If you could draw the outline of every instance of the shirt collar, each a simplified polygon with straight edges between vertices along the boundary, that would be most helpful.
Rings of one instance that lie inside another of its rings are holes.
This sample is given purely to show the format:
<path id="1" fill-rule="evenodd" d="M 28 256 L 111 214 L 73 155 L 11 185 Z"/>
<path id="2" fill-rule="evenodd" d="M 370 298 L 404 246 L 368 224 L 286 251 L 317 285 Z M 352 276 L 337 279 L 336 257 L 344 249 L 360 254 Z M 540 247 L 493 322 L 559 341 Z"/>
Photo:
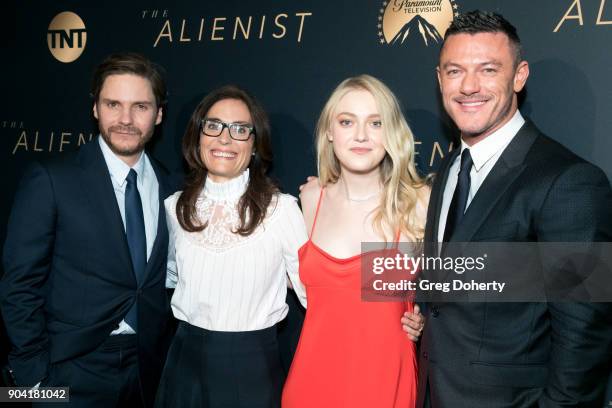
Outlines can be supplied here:
<path id="1" fill-rule="evenodd" d="M 247 168 L 242 174 L 230 180 L 221 183 L 212 181 L 209 176 L 207 177 L 202 194 L 208 198 L 215 200 L 235 201 L 243 195 L 247 188 L 249 180 L 249 169 Z"/>
<path id="2" fill-rule="evenodd" d="M 141 152 L 140 157 L 133 167 L 129 166 L 114 153 L 112 151 L 100 134 L 98 139 L 105 161 L 111 175 L 117 183 L 121 186 L 125 183 L 126 178 L 131 168 L 135 170 L 138 176 L 138 180 L 142 180 L 144 175 L 145 163 L 145 156 L 144 152 Z"/>
<path id="3" fill-rule="evenodd" d="M 478 172 L 484 165 L 498 153 L 504 150 L 518 132 L 525 122 L 518 109 L 511 119 L 499 129 L 472 146 L 468 146 L 462 139 L 461 144 L 461 153 L 465 148 L 469 148 L 475 170 Z"/>

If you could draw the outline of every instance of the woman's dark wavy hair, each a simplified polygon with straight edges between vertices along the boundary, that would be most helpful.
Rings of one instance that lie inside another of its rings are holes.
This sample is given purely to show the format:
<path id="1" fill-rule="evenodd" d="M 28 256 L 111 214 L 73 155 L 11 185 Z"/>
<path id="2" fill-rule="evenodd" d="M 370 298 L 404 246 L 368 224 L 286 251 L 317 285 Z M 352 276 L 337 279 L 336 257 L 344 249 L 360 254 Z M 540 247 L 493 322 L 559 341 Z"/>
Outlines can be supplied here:
<path id="1" fill-rule="evenodd" d="M 273 196 L 279 190 L 266 174 L 272 162 L 272 153 L 270 135 L 270 127 L 267 115 L 260 103 L 246 91 L 234 85 L 227 85 L 214 90 L 204 97 L 192 114 L 182 141 L 182 152 L 189 168 L 184 189 L 177 202 L 176 209 L 177 218 L 182 228 L 187 231 L 192 232 L 203 231 L 208 224 L 198 219 L 196 208 L 196 201 L 206 182 L 207 170 L 200 157 L 200 137 L 209 137 L 201 134 L 201 121 L 215 103 L 227 99 L 234 99 L 242 101 L 247 107 L 250 113 L 254 128 L 254 136 L 253 153 L 249 165 L 250 176 L 247 189 L 238 202 L 238 209 L 240 224 L 234 232 L 244 236 L 249 236 L 264 219 Z M 244 143 L 238 140 L 231 143 Z"/>

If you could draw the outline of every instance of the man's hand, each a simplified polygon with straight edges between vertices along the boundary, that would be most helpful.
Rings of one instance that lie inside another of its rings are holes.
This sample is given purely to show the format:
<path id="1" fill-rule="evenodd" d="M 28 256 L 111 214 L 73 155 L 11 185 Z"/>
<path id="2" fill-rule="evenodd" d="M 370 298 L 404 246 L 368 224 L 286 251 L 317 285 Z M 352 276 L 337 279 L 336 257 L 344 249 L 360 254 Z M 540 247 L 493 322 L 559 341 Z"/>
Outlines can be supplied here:
<path id="1" fill-rule="evenodd" d="M 420 308 L 418 304 L 415 304 L 413 312 L 405 312 L 401 319 L 402 328 L 407 334 L 407 335 L 413 342 L 417 342 L 422 333 L 423 329 L 425 325 L 425 318 L 420 312 Z"/>

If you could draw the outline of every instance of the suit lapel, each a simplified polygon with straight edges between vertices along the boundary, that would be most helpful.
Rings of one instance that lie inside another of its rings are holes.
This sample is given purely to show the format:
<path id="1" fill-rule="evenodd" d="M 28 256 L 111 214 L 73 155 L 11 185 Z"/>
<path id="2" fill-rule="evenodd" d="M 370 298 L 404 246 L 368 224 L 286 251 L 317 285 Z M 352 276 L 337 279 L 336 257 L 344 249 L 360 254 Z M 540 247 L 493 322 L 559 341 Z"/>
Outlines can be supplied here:
<path id="1" fill-rule="evenodd" d="M 96 209 L 95 213 L 99 216 L 99 221 L 104 227 L 103 233 L 105 237 L 103 240 L 113 247 L 109 249 L 109 256 L 116 257 L 124 267 L 117 271 L 120 278 L 126 279 L 132 284 L 136 283 L 124 228 L 108 168 L 97 140 L 83 145 L 80 149 L 78 159 L 82 171 L 80 175 L 81 189 L 87 197 L 92 208 Z M 127 275 L 126 271 L 133 271 Z"/>
<path id="2" fill-rule="evenodd" d="M 454 242 L 469 242 L 480 227 L 487 219 L 490 213 L 504 193 L 525 168 L 524 160 L 538 133 L 534 126 L 530 122 L 526 122 L 502 154 L 480 187 L 469 206 L 462 221 L 457 227 L 451 239 Z"/>
<path id="3" fill-rule="evenodd" d="M 446 160 L 441 163 L 440 169 L 436 177 L 433 185 L 429 203 L 426 227 L 425 241 L 431 243 L 438 242 L 438 231 L 441 208 L 443 200 L 443 196 L 447 180 L 449 176 L 449 171 L 452 164 L 460 152 L 460 148 L 455 148 L 447 160 Z"/>
<path id="4" fill-rule="evenodd" d="M 158 217 L 156 234 L 151 253 L 147 264 L 144 282 L 151 276 L 152 269 L 159 261 L 159 257 L 165 254 L 167 250 L 167 228 L 164 203 L 165 198 L 170 194 L 169 189 L 165 182 L 165 178 L 162 173 L 162 171 L 154 160 L 149 155 L 149 161 L 154 170 L 158 183 Z"/>

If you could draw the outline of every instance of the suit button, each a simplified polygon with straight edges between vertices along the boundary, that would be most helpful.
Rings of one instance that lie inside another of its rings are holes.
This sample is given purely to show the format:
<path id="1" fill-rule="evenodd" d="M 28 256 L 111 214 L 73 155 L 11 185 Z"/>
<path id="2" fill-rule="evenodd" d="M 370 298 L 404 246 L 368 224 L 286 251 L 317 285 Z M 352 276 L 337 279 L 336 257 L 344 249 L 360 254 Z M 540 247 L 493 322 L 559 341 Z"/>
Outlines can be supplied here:
<path id="1" fill-rule="evenodd" d="M 138 289 L 136 293 L 140 296 L 142 294 L 142 290 L 140 289 Z"/>
<path id="2" fill-rule="evenodd" d="M 432 306 L 432 315 L 435 319 L 436 318 L 438 317 L 440 312 L 439 313 L 439 308 L 436 306 Z"/>
<path id="3" fill-rule="evenodd" d="M 428 358 L 428 354 L 427 352 L 423 352 L 422 355 L 425 360 L 429 359 Z"/>

